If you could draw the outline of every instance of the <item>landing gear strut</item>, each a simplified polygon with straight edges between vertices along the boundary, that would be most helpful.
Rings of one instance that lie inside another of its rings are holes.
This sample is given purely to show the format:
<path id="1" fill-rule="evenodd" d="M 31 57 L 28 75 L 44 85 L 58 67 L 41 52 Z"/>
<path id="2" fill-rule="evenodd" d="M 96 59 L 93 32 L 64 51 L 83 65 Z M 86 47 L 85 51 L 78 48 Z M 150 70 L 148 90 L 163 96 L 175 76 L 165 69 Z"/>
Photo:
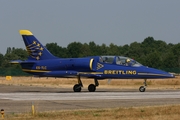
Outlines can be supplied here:
<path id="1" fill-rule="evenodd" d="M 139 91 L 141 92 L 145 92 L 147 85 L 146 81 L 148 80 L 146 79 L 144 79 L 144 86 L 140 86 Z"/>
<path id="2" fill-rule="evenodd" d="M 83 87 L 82 80 L 81 82 L 80 76 L 76 77 L 78 78 L 78 84 L 75 84 L 73 88 L 74 92 L 81 92 L 81 87 Z"/>
<path id="3" fill-rule="evenodd" d="M 96 78 L 94 79 L 95 85 L 94 84 L 90 84 L 88 87 L 89 92 L 95 92 L 96 88 L 96 86 L 99 86 L 98 80 Z"/>

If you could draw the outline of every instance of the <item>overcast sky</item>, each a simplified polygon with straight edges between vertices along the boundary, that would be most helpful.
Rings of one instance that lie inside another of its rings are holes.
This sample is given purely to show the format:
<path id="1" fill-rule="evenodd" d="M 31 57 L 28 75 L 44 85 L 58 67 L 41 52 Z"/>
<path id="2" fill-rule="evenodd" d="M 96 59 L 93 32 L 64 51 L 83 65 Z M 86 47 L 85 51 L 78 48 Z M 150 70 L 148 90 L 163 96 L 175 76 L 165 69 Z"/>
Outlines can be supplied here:
<path id="1" fill-rule="evenodd" d="M 180 0 L 13 0 L 0 0 L 0 53 L 5 54 L 7 47 L 21 48 L 25 49 L 25 46 L 19 33 L 19 29 L 29 29 L 44 46 L 46 43 L 50 43 L 55 42 L 60 46 L 65 47 L 70 43 L 74 41 L 84 43 L 88 43 L 93 40 L 95 43 L 100 45 L 104 43 L 108 45 L 111 43 L 121 46 L 137 41 L 137 42 L 141 43 L 146 37 L 151 36 L 156 40 L 162 40 L 167 43 L 171 43 L 176 44 L 180 42 Z"/>

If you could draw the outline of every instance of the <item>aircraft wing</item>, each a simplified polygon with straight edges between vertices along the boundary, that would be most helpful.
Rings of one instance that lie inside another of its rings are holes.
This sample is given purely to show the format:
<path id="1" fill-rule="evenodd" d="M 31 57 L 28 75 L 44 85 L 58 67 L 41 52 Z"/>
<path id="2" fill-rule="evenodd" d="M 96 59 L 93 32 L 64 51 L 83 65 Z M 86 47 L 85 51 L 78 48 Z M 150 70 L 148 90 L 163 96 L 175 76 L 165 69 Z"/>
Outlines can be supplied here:
<path id="1" fill-rule="evenodd" d="M 63 77 L 75 77 L 79 76 L 89 78 L 101 78 L 101 74 L 103 73 L 99 72 L 85 72 L 71 71 L 42 71 L 45 73 L 40 75 L 43 76 L 47 76 L 51 77 L 49 76 Z"/>
<path id="2" fill-rule="evenodd" d="M 101 72 L 79 72 L 78 74 L 83 77 L 92 78 L 101 78 L 101 77 L 103 73 Z"/>

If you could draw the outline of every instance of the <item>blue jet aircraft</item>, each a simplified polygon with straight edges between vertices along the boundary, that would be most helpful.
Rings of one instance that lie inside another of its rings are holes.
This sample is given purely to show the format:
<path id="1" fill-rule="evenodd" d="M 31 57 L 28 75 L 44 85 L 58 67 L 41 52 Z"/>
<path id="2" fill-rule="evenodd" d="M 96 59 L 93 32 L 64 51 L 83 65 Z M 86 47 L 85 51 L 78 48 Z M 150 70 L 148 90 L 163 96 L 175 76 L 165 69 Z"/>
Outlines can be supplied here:
<path id="1" fill-rule="evenodd" d="M 98 80 L 109 79 L 144 79 L 144 86 L 141 86 L 139 89 L 140 92 L 144 92 L 146 89 L 147 83 L 146 85 L 146 80 L 149 79 L 173 78 L 174 78 L 174 75 L 163 71 L 145 66 L 130 58 L 122 56 L 92 56 L 80 58 L 60 58 L 56 57 L 49 52 L 35 37 L 29 30 L 20 30 L 20 35 L 22 35 L 27 51 L 29 55 L 28 59 L 26 61 L 22 61 L 18 60 L 11 61 L 11 63 L 19 63 L 21 66 L 23 71 L 31 74 L 35 76 L 44 77 L 60 77 L 64 78 L 77 77 L 77 79 L 78 83 L 74 85 L 73 89 L 75 93 L 76 92 L 80 92 L 83 86 L 82 82 L 80 78 L 83 77 L 90 78 L 94 79 L 94 84 L 90 84 L 88 87 L 89 92 L 93 92 L 95 91 L 97 86 L 99 86 Z"/>

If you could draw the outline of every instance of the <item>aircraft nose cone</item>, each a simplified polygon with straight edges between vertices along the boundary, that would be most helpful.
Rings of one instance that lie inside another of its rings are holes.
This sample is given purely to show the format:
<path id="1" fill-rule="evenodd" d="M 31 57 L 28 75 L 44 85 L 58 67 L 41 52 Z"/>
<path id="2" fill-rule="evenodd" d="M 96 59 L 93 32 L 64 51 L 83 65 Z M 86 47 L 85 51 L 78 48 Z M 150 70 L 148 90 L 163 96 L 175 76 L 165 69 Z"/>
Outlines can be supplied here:
<path id="1" fill-rule="evenodd" d="M 166 72 L 165 72 L 161 74 L 165 76 L 165 78 L 174 78 L 176 76 L 174 74 Z"/>
<path id="2" fill-rule="evenodd" d="M 153 68 L 148 68 L 144 69 L 145 72 L 145 69 L 148 74 L 146 74 L 153 78 L 175 78 L 175 75 L 172 73 L 171 73 L 164 71 Z"/>
<path id="3" fill-rule="evenodd" d="M 174 74 L 167 72 L 163 71 L 162 70 L 160 74 L 166 78 L 174 78 L 176 76 Z"/>
<path id="4" fill-rule="evenodd" d="M 176 77 L 175 76 L 174 74 L 170 73 L 169 72 L 169 76 L 172 78 Z"/>

